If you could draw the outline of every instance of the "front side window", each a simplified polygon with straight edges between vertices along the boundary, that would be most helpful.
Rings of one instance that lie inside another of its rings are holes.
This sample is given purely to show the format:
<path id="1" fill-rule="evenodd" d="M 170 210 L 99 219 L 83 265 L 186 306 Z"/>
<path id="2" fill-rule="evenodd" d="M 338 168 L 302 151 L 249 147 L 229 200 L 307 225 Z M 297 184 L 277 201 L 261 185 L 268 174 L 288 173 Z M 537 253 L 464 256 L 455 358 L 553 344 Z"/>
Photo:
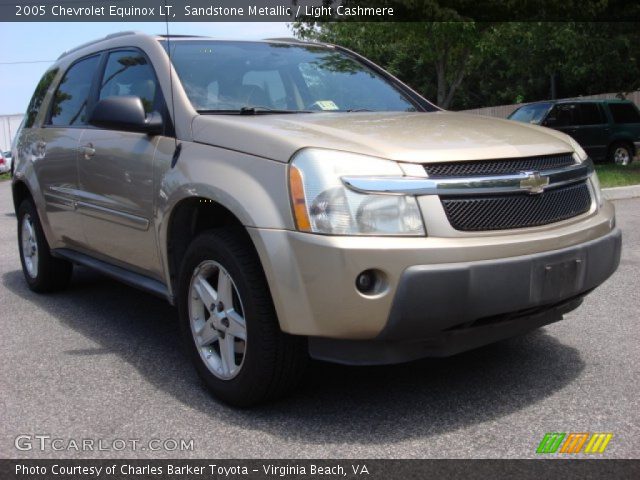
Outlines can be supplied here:
<path id="1" fill-rule="evenodd" d="M 188 96 L 195 109 L 203 113 L 226 113 L 238 111 L 244 107 L 295 111 L 416 111 L 416 105 L 399 89 L 391 82 L 351 56 L 330 48 L 319 46 L 282 44 L 261 42 L 228 42 L 200 40 L 170 42 L 172 61 Z"/>
<path id="2" fill-rule="evenodd" d="M 141 100 L 147 113 L 152 112 L 158 87 L 156 77 L 153 69 L 143 54 L 134 50 L 130 51 L 118 51 L 109 54 L 105 70 L 100 86 L 99 99 L 115 96 L 138 96 Z"/>
<path id="3" fill-rule="evenodd" d="M 99 63 L 99 56 L 94 56 L 79 61 L 72 65 L 63 78 L 57 89 L 52 102 L 50 117 L 50 123 L 55 126 L 87 125 L 87 104 L 94 75 Z"/>
<path id="4" fill-rule="evenodd" d="M 572 103 L 556 104 L 547 117 L 547 121 L 550 125 L 559 127 L 566 126 L 579 125 L 579 112 L 576 104 Z"/>
<path id="5" fill-rule="evenodd" d="M 627 103 L 610 103 L 609 108 L 613 118 L 614 122 L 619 124 L 636 123 L 640 123 L 640 114 L 635 106 L 631 104 Z"/>

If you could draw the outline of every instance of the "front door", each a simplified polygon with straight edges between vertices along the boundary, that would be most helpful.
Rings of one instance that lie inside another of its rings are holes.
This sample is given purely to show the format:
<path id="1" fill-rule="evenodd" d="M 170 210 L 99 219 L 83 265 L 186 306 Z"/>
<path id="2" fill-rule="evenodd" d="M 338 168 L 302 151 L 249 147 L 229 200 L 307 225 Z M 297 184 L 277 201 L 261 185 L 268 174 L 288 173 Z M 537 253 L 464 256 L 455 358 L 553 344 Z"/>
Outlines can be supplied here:
<path id="1" fill-rule="evenodd" d="M 80 140 L 80 154 L 78 159 L 81 196 L 78 200 L 78 210 L 82 215 L 85 235 L 92 250 L 91 254 L 108 262 L 135 270 L 143 274 L 161 279 L 161 270 L 154 226 L 154 159 L 156 148 L 163 137 L 134 132 L 88 128 Z M 154 111 L 163 100 L 153 69 L 145 55 L 136 50 L 117 50 L 109 53 L 98 90 L 99 100 L 112 96 L 131 95 L 140 97 L 147 112 Z"/>

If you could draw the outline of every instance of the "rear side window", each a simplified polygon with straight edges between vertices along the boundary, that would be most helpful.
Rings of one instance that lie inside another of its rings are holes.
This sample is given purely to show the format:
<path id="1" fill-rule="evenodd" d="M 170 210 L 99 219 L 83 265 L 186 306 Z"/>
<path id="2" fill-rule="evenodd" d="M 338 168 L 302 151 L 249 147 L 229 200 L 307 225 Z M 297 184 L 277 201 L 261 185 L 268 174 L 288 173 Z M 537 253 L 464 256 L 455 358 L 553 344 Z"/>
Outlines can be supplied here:
<path id="1" fill-rule="evenodd" d="M 37 86 L 28 107 L 25 122 L 25 128 L 30 128 L 32 127 L 39 112 L 46 94 L 59 70 L 57 68 L 48 71 L 44 74 Z"/>
<path id="2" fill-rule="evenodd" d="M 613 118 L 614 123 L 624 124 L 629 123 L 640 123 L 640 114 L 635 106 L 631 104 L 627 103 L 610 103 L 609 108 Z"/>
<path id="3" fill-rule="evenodd" d="M 598 104 L 594 103 L 580 103 L 581 119 L 580 125 L 590 125 L 601 124 L 606 123 L 601 109 Z"/>
<path id="4" fill-rule="evenodd" d="M 52 104 L 50 118 L 50 123 L 55 126 L 85 125 L 87 121 L 86 115 L 87 111 L 87 105 L 93 78 L 99 63 L 99 56 L 95 56 L 81 60 L 74 64 L 66 73 L 56 91 Z"/>
<path id="5" fill-rule="evenodd" d="M 114 96 L 135 96 L 140 97 L 147 113 L 152 112 L 158 87 L 155 73 L 144 55 L 138 50 L 112 52 L 109 56 L 99 92 L 99 98 L 102 99 Z"/>

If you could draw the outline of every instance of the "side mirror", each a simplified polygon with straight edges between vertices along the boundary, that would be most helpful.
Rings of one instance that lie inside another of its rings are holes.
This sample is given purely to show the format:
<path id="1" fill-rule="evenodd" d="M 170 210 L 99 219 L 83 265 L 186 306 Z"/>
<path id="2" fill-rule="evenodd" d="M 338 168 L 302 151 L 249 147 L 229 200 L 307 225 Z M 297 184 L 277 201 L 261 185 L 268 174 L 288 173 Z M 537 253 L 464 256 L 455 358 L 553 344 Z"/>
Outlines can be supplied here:
<path id="1" fill-rule="evenodd" d="M 558 124 L 557 118 L 553 117 L 549 117 L 542 122 L 543 126 L 552 127 L 557 126 Z"/>
<path id="2" fill-rule="evenodd" d="M 144 106 L 141 99 L 136 96 L 115 96 L 103 99 L 98 102 L 94 108 L 89 119 L 90 124 L 100 128 L 139 132 L 154 135 L 161 133 L 163 129 L 163 122 L 160 114 L 154 111 L 148 115 L 145 113 Z"/>

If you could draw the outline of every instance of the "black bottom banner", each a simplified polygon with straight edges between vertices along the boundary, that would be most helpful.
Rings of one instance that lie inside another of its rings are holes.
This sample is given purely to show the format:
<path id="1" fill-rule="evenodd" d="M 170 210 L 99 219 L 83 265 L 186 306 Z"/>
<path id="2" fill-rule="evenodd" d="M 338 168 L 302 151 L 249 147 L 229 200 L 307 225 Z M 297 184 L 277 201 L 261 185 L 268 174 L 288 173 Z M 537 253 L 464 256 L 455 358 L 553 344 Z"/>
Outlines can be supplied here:
<path id="1" fill-rule="evenodd" d="M 636 460 L 429 460 L 216 460 L 114 460 L 110 459 L 54 460 L 12 460 L 2 459 L 0 463 L 0 480 L 45 480 L 106 479 L 110 480 L 213 479 L 244 479 L 248 480 L 309 478 L 314 479 L 435 479 L 463 478 L 468 479 L 537 479 L 556 478 L 561 480 L 574 479 L 640 479 L 640 461 Z"/>

